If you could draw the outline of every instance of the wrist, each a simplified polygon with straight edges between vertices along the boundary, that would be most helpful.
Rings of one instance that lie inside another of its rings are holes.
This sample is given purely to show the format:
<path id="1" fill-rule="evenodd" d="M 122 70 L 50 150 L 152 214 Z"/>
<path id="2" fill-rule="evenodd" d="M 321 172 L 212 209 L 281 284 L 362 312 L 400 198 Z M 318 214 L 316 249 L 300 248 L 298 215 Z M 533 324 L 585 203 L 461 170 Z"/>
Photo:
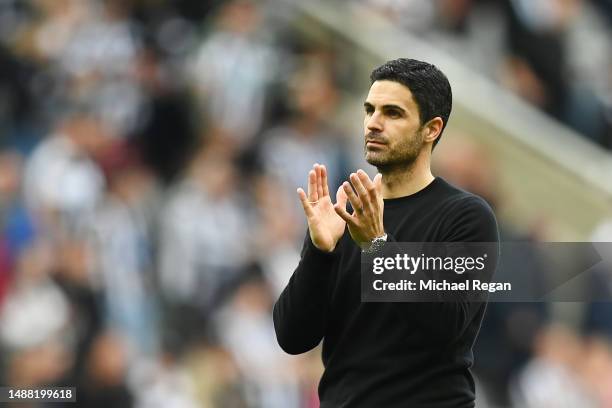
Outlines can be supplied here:
<path id="1" fill-rule="evenodd" d="M 378 251 L 387 241 L 388 236 L 385 232 L 382 235 L 375 237 L 372 241 L 363 243 L 361 246 L 363 252 L 368 253 L 373 253 Z"/>
<path id="2" fill-rule="evenodd" d="M 338 240 L 332 245 L 334 246 L 326 245 L 320 245 L 322 244 L 316 242 L 310 236 L 309 242 L 312 249 L 323 254 L 333 254 L 335 251 L 338 244 Z"/>

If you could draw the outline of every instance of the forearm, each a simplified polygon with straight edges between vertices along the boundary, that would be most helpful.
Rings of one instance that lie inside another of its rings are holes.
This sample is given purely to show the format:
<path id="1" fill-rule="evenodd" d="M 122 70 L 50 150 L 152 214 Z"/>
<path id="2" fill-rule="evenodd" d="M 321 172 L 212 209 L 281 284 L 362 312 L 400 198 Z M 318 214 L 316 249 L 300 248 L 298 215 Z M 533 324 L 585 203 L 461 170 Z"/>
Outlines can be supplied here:
<path id="1" fill-rule="evenodd" d="M 326 253 L 317 249 L 312 243 L 307 233 L 301 259 L 288 284 L 281 294 L 274 307 L 273 316 L 276 334 L 279 345 L 289 354 L 299 354 L 310 350 L 318 345 L 324 335 L 328 312 L 330 287 L 333 281 L 333 270 L 337 253 Z"/>

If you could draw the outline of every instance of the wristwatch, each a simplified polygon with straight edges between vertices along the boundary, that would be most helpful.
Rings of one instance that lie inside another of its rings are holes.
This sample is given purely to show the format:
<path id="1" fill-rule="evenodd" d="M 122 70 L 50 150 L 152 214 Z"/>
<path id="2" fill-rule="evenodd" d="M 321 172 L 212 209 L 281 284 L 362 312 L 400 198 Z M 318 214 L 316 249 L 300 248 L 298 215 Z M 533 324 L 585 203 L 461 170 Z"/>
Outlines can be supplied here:
<path id="1" fill-rule="evenodd" d="M 386 233 L 382 236 L 374 238 L 368 246 L 362 249 L 362 252 L 370 254 L 378 251 L 385 245 L 383 244 L 387 242 L 387 235 Z"/>

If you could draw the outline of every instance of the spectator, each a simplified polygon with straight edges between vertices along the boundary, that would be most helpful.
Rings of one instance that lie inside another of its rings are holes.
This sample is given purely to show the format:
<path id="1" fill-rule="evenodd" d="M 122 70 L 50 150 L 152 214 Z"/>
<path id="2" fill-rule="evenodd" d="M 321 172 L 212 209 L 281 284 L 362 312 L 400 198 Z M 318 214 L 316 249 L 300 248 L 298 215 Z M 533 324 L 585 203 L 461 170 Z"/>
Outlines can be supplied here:
<path id="1" fill-rule="evenodd" d="M 87 357 L 86 373 L 77 384 L 79 403 L 85 406 L 94 408 L 99 407 L 108 407 L 127 408 L 133 406 L 134 397 L 126 382 L 127 378 L 127 359 L 125 345 L 122 338 L 111 332 L 105 332 L 97 336 Z"/>
<path id="2" fill-rule="evenodd" d="M 213 142 L 204 146 L 194 159 L 184 180 L 180 181 L 169 195 L 167 202 L 162 210 L 159 251 L 159 277 L 162 293 L 171 304 L 194 304 L 202 318 L 206 317 L 219 305 L 227 290 L 243 272 L 249 261 L 252 232 L 249 227 L 251 213 L 245 205 L 244 195 L 240 193 L 236 171 L 222 144 Z"/>
<path id="3" fill-rule="evenodd" d="M 547 406 L 564 407 L 594 407 L 598 406 L 595 399 L 589 393 L 584 384 L 579 378 L 579 367 L 584 355 L 584 346 L 580 338 L 570 330 L 562 326 L 556 325 L 543 330 L 538 337 L 535 357 L 525 368 L 514 383 L 511 394 L 515 405 L 527 408 Z"/>
<path id="4" fill-rule="evenodd" d="M 327 165 L 330 189 L 334 194 L 340 183 L 348 173 L 348 158 L 341 145 L 346 138 L 341 132 L 329 125 L 337 107 L 339 95 L 330 70 L 315 54 L 314 57 L 304 56 L 300 69 L 291 77 L 288 104 L 292 111 L 286 123 L 265 131 L 262 137 L 263 141 L 260 150 L 260 159 L 265 172 L 280 182 L 284 195 L 296 197 L 295 191 L 298 186 L 305 187 L 305 176 L 316 162 Z M 298 215 L 302 210 L 298 199 L 293 199 L 294 208 Z"/>
<path id="5" fill-rule="evenodd" d="M 105 149 L 109 139 L 105 124 L 84 107 L 76 107 L 73 111 L 64 115 L 50 136 L 38 145 L 26 164 L 24 180 L 24 193 L 27 204 L 44 223 L 73 226 L 90 214 L 101 198 L 105 186 L 103 176 L 94 158 Z"/>
<path id="6" fill-rule="evenodd" d="M 0 337 L 4 346 L 11 350 L 18 350 L 38 346 L 47 342 L 61 340 L 69 333 L 66 331 L 69 320 L 69 305 L 63 293 L 50 277 L 54 262 L 53 254 L 48 243 L 38 240 L 22 251 L 16 265 L 16 274 L 10 293 L 5 302 L 0 319 Z"/>
<path id="7" fill-rule="evenodd" d="M 261 37 L 264 28 L 259 5 L 249 0 L 233 0 L 221 6 L 215 23 L 216 29 L 203 42 L 194 56 L 190 69 L 203 108 L 216 131 L 227 136 L 226 143 L 235 143 L 239 149 L 247 146 L 260 129 L 264 120 L 267 91 L 267 86 L 276 73 L 273 68 L 277 66 L 275 53 Z"/>
<path id="8" fill-rule="evenodd" d="M 158 343 L 156 327 L 156 306 L 152 296 L 154 275 L 152 260 L 152 252 L 153 241 L 150 234 L 149 205 L 155 202 L 153 181 L 150 173 L 141 163 L 134 151 L 124 144 L 118 144 L 100 160 L 106 175 L 107 192 L 95 210 L 89 224 L 91 235 L 91 253 L 96 255 L 93 261 L 93 279 L 99 286 L 102 291 L 104 304 L 103 310 L 107 325 L 112 328 L 123 337 L 128 360 L 131 363 L 139 357 L 151 355 L 157 351 Z"/>
<path id="9" fill-rule="evenodd" d="M 218 314 L 216 319 L 219 336 L 223 343 L 228 345 L 229 350 L 232 354 L 248 385 L 248 390 L 247 396 L 251 406 L 271 408 L 296 407 L 300 405 L 300 396 L 297 373 L 293 362 L 289 356 L 278 353 L 273 324 L 269 316 L 273 301 L 267 283 L 260 277 L 255 275 L 248 278 L 238 288 L 227 308 Z M 247 348 L 244 339 L 249 339 Z"/>

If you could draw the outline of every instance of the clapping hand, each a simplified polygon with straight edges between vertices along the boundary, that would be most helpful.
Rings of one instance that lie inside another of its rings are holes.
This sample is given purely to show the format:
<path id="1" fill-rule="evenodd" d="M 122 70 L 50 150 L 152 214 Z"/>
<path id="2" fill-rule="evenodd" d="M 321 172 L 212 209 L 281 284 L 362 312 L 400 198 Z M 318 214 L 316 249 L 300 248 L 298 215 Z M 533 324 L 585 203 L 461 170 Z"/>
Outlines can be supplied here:
<path id="1" fill-rule="evenodd" d="M 338 202 L 334 207 L 335 212 L 347 223 L 352 239 L 363 248 L 368 247 L 375 238 L 385 235 L 383 220 L 384 201 L 382 195 L 382 176 L 379 172 L 372 181 L 368 175 L 361 169 L 350 175 L 350 179 L 351 183 L 345 181 L 341 188 L 353 207 L 353 213 L 349 214 L 346 209 L 346 198 L 344 203 Z"/>
<path id="2" fill-rule="evenodd" d="M 342 217 L 337 213 L 336 207 L 346 208 L 347 196 L 341 185 L 336 194 L 336 205 L 332 203 L 328 188 L 327 171 L 324 165 L 315 164 L 308 174 L 308 195 L 299 187 L 297 191 L 307 219 L 311 241 L 318 249 L 328 252 L 332 252 L 335 248 L 337 243 L 344 233 L 346 224 Z"/>

